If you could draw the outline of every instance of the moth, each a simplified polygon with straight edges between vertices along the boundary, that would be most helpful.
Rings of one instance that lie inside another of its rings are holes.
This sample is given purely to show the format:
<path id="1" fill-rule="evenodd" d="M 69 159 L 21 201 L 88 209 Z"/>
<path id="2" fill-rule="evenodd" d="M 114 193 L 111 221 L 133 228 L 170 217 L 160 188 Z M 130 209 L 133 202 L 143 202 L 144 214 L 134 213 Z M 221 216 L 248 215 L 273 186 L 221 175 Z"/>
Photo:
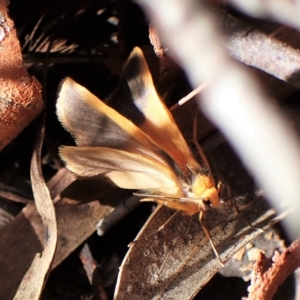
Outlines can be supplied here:
<path id="1" fill-rule="evenodd" d="M 99 99 L 85 88 L 70 78 L 64 79 L 61 85 L 57 102 L 57 115 L 64 128 L 72 134 L 76 141 L 77 147 L 65 146 L 60 147 L 60 156 L 70 171 L 80 177 L 92 177 L 103 176 L 113 184 L 121 188 L 139 190 L 145 201 L 152 201 L 189 215 L 199 214 L 199 219 L 206 234 L 218 259 L 222 263 L 208 230 L 202 222 L 205 212 L 210 206 L 217 208 L 220 204 L 219 192 L 220 188 L 216 183 L 213 176 L 209 169 L 197 162 L 177 126 L 171 114 L 158 95 L 153 83 L 151 75 L 141 49 L 135 47 L 125 65 L 119 86 L 108 100 L 109 106 Z"/>

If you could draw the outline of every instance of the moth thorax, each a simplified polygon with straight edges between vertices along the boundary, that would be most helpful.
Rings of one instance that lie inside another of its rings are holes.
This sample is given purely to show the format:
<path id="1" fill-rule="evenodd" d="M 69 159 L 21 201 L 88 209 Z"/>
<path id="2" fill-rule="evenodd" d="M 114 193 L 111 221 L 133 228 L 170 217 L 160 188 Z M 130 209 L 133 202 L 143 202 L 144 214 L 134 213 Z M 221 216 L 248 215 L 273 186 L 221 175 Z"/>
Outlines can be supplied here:
<path id="1" fill-rule="evenodd" d="M 194 179 L 191 187 L 195 197 L 200 198 L 203 202 L 205 204 L 211 204 L 211 206 L 216 207 L 220 206 L 220 201 L 219 197 L 218 192 L 215 186 L 214 180 L 212 177 L 202 174 L 198 174 Z"/>

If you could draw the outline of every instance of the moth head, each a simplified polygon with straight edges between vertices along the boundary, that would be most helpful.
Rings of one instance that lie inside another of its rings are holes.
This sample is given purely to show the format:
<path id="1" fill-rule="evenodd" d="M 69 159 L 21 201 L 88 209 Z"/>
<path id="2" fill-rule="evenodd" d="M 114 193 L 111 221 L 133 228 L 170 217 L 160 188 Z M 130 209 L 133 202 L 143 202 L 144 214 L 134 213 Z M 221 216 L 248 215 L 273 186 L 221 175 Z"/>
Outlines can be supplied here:
<path id="1" fill-rule="evenodd" d="M 207 175 L 202 174 L 198 174 L 194 179 L 192 185 L 192 190 L 196 198 L 200 198 L 202 202 L 204 208 L 208 206 L 217 207 L 220 205 L 220 201 L 218 189 L 215 187 L 215 183 L 213 178 Z"/>

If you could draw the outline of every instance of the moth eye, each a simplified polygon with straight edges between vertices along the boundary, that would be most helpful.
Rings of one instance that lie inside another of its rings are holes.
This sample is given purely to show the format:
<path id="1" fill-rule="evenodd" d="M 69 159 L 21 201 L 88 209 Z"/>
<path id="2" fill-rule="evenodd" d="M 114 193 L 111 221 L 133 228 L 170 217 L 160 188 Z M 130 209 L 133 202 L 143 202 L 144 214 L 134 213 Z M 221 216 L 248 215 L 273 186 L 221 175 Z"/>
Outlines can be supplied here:
<path id="1" fill-rule="evenodd" d="M 202 201 L 205 206 L 211 206 L 212 205 L 210 199 L 203 199 Z"/>

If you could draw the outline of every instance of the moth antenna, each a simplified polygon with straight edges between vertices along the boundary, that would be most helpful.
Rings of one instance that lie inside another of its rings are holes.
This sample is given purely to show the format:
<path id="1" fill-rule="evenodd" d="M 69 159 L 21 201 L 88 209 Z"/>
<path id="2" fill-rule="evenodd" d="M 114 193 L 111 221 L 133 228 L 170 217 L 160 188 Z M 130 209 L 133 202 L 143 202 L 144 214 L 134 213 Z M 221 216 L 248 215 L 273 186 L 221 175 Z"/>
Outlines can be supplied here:
<path id="1" fill-rule="evenodd" d="M 144 240 L 146 240 L 152 236 L 165 229 L 166 226 L 173 218 L 179 211 L 178 209 L 176 212 L 171 215 L 171 217 L 169 217 L 165 223 L 159 227 L 159 228 L 149 235 L 143 238 L 138 239 L 131 242 L 128 246 L 129 247 L 133 246 L 133 244 L 135 244 L 137 242 Z"/>
<path id="2" fill-rule="evenodd" d="M 203 230 L 210 243 L 213 250 L 222 267 L 224 267 L 225 266 L 221 259 L 213 241 L 210 232 L 203 223 L 204 215 L 205 214 L 204 211 L 201 211 L 199 214 L 199 220 Z"/>
<path id="3" fill-rule="evenodd" d="M 131 193 L 135 196 L 143 198 L 142 197 L 150 198 L 148 197 L 155 198 L 161 198 L 165 197 L 161 195 L 157 195 L 153 194 L 155 195 L 143 193 L 139 193 L 133 192 L 135 193 Z"/>
<path id="4" fill-rule="evenodd" d="M 184 200 L 198 200 L 198 198 L 196 197 L 182 197 L 172 196 L 166 195 L 168 196 L 160 195 L 145 194 L 139 193 L 133 193 L 133 195 L 139 197 L 143 198 L 143 199 L 139 200 L 142 202 L 149 202 L 148 198 L 149 199 L 163 199 L 167 198 L 167 199 Z M 147 197 L 145 198 L 142 197 Z M 150 202 L 152 202 L 151 200 Z"/>
<path id="5" fill-rule="evenodd" d="M 211 169 L 207 159 L 197 139 L 197 124 L 198 110 L 194 119 L 193 126 L 193 142 L 195 145 L 200 156 L 202 161 L 209 172 L 209 174 L 213 177 Z"/>

